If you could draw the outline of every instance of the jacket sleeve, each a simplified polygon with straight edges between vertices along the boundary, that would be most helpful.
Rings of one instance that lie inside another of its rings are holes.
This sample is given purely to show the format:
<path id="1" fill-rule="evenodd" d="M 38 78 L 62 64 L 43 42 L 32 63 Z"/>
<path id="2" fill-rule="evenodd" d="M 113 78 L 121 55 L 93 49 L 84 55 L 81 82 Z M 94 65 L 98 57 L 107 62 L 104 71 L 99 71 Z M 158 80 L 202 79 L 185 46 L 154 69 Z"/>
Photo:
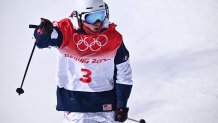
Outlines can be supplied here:
<path id="1" fill-rule="evenodd" d="M 129 61 L 129 53 L 124 44 L 123 42 L 117 51 L 115 58 L 115 81 L 116 79 L 115 86 L 116 94 L 117 104 L 117 108 L 125 108 L 127 106 L 127 102 L 131 92 L 133 82 L 132 81 L 132 72 L 131 67 Z"/>
<path id="2" fill-rule="evenodd" d="M 40 35 L 38 35 L 37 30 L 37 28 L 34 32 L 34 36 L 36 40 L 36 44 L 38 48 L 47 48 L 51 46 L 56 47 L 60 48 L 59 47 L 61 46 L 63 38 L 62 34 L 60 30 L 57 26 L 55 26 L 52 33 L 50 34 L 52 35 L 47 35 L 44 33 L 43 33 Z"/>

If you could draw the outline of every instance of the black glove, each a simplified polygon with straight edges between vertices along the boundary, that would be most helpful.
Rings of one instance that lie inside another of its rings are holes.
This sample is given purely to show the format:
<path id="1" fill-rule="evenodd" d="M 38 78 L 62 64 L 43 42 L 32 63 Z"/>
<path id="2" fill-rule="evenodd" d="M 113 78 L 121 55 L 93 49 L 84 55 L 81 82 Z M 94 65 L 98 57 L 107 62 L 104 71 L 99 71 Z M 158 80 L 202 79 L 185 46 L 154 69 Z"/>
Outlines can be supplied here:
<path id="1" fill-rule="evenodd" d="M 42 33 L 45 33 L 47 35 L 51 35 L 51 34 L 53 30 L 53 25 L 50 20 L 43 18 L 41 18 L 41 22 L 38 29 L 39 34 L 41 30 Z"/>
<path id="2" fill-rule="evenodd" d="M 129 108 L 119 108 L 115 110 L 115 121 L 123 122 L 127 120 L 128 116 L 128 114 Z"/>
<path id="3" fill-rule="evenodd" d="M 37 26 L 39 27 L 35 29 L 34 34 L 35 39 L 39 38 L 40 36 L 40 35 L 44 34 L 45 35 L 50 36 L 53 30 L 53 25 L 50 20 L 42 18 L 41 17 L 41 22 L 39 26 Z"/>

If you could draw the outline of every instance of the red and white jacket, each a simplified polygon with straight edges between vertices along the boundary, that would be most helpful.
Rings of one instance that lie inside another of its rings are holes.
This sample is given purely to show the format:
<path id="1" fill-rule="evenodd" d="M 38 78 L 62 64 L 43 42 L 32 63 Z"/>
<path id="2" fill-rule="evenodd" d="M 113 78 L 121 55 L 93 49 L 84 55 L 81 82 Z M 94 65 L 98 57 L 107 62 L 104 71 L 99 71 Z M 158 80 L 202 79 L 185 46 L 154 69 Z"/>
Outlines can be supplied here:
<path id="1" fill-rule="evenodd" d="M 118 108 L 123 108 L 127 106 L 127 102 L 131 92 L 132 84 L 132 73 L 129 61 L 129 53 L 124 44 L 122 39 L 122 35 L 115 30 L 116 24 L 110 24 L 106 30 L 105 28 L 102 32 L 91 35 L 84 34 L 81 30 L 75 30 L 71 20 L 66 18 L 58 22 L 50 36 L 43 34 L 39 36 L 36 33 L 35 34 L 36 38 L 38 36 L 38 40 L 37 45 L 39 48 L 43 48 L 51 46 L 57 46 L 59 51 L 58 54 L 57 87 L 57 110 L 61 111 L 80 112 L 93 112 L 112 111 Z"/>

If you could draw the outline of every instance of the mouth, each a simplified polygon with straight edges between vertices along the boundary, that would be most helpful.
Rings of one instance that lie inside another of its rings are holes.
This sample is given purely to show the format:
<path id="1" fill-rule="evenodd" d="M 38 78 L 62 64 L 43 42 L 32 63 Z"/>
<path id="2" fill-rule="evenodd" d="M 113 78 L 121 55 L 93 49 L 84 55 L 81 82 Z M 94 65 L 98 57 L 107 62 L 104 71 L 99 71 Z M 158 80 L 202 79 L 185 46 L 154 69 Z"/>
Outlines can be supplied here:
<path id="1" fill-rule="evenodd" d="M 98 31 L 99 29 L 99 27 L 95 27 L 94 30 Z"/>

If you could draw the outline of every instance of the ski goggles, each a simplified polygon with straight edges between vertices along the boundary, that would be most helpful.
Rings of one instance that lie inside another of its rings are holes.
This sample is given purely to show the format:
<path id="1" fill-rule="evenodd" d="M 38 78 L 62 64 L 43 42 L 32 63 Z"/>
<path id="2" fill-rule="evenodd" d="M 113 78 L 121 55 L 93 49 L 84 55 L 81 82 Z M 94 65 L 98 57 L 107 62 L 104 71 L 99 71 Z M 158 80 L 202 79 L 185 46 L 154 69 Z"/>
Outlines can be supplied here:
<path id="1" fill-rule="evenodd" d="M 103 22 L 105 19 L 107 15 L 106 10 L 99 10 L 101 11 L 89 12 L 81 13 L 81 20 L 82 20 L 89 24 L 93 24 L 97 22 L 98 21 Z"/>

